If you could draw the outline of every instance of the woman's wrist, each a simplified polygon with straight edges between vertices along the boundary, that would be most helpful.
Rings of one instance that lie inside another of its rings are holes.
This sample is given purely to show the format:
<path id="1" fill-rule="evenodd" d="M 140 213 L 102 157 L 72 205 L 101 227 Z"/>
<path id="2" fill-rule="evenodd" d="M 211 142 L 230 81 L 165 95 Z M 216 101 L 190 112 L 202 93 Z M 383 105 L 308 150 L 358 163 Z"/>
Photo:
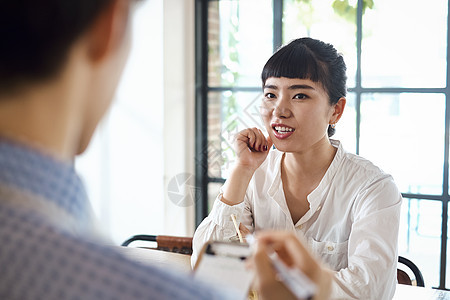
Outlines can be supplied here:
<path id="1" fill-rule="evenodd" d="M 223 188 L 223 193 L 220 200 L 224 203 L 231 206 L 236 205 L 244 201 L 245 194 L 248 187 L 250 181 L 254 174 L 254 170 L 244 166 L 237 164 L 233 169 Z"/>
<path id="2" fill-rule="evenodd" d="M 251 166 L 238 163 L 233 167 L 232 173 L 235 173 L 240 175 L 240 177 L 248 178 L 252 179 L 251 178 L 256 170 L 258 168 L 251 167 Z"/>

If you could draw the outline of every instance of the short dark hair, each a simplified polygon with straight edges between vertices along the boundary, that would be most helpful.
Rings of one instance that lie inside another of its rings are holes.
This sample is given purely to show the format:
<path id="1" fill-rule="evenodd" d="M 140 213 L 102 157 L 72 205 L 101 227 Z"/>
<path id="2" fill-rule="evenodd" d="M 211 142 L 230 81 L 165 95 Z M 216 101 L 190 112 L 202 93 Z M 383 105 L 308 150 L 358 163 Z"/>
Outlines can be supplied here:
<path id="1" fill-rule="evenodd" d="M 292 41 L 275 52 L 265 65 L 262 71 L 261 77 L 263 86 L 269 77 L 281 77 L 307 79 L 312 81 L 321 83 L 329 97 L 330 105 L 336 104 L 340 98 L 346 96 L 346 82 L 347 78 L 346 73 L 346 66 L 344 61 L 342 55 L 337 52 L 333 45 L 311 38 L 300 38 Z M 336 130 L 330 126 L 328 128 L 328 136 L 332 136 Z"/>
<path id="2" fill-rule="evenodd" d="M 2 0 L 0 6 L 0 92 L 8 91 L 25 82 L 44 80 L 56 75 L 65 61 L 70 47 L 93 22 L 100 13 L 113 0 Z"/>

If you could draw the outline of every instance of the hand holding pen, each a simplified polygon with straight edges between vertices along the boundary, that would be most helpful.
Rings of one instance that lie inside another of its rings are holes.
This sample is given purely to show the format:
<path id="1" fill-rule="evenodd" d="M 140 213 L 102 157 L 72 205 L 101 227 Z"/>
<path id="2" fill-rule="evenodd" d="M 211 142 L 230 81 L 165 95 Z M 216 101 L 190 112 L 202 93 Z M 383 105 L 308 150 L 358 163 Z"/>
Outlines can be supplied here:
<path id="1" fill-rule="evenodd" d="M 273 299 L 302 299 L 299 295 L 310 295 L 303 299 L 311 298 L 317 300 L 329 299 L 332 277 L 332 273 L 323 267 L 310 253 L 294 233 L 281 231 L 267 231 L 257 233 L 256 247 L 252 259 L 252 264 L 255 270 L 255 285 L 260 299 L 268 300 Z M 311 282 L 314 290 L 306 290 L 311 287 Z M 298 287 L 303 285 L 303 291 Z"/>

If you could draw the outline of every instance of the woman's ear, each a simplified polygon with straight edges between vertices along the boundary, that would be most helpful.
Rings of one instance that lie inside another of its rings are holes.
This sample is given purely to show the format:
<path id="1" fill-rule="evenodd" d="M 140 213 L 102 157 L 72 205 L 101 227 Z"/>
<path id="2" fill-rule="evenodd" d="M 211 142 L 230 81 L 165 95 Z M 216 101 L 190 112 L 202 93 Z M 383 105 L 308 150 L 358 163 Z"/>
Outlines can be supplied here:
<path id="1" fill-rule="evenodd" d="M 94 22 L 86 34 L 87 41 L 89 46 L 88 51 L 89 58 L 94 62 L 100 61 L 109 54 L 117 50 L 125 40 L 128 30 L 129 30 L 130 12 L 132 1 L 113 0 L 105 10 L 103 10 Z"/>
<path id="2" fill-rule="evenodd" d="M 341 97 L 336 104 L 333 105 L 333 113 L 331 117 L 330 124 L 334 124 L 338 122 L 342 115 L 344 111 L 346 103 L 346 99 L 345 97 Z"/>

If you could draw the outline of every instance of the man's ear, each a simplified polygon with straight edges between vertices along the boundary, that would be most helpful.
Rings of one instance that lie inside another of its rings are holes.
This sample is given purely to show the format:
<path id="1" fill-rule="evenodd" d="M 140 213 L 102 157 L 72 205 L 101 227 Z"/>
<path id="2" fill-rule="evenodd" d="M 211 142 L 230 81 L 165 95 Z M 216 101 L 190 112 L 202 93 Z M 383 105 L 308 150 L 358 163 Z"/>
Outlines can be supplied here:
<path id="1" fill-rule="evenodd" d="M 128 29 L 130 16 L 130 6 L 132 1 L 112 0 L 110 4 L 101 12 L 87 32 L 86 36 L 88 43 L 89 58 L 96 62 L 100 61 L 110 53 L 116 50 L 122 43 L 126 35 Z"/>
<path id="2" fill-rule="evenodd" d="M 346 103 L 346 99 L 345 97 L 341 97 L 338 101 L 333 107 L 334 111 L 333 109 L 332 119 L 333 121 L 329 124 L 334 124 L 338 122 L 342 115 L 344 111 Z"/>

